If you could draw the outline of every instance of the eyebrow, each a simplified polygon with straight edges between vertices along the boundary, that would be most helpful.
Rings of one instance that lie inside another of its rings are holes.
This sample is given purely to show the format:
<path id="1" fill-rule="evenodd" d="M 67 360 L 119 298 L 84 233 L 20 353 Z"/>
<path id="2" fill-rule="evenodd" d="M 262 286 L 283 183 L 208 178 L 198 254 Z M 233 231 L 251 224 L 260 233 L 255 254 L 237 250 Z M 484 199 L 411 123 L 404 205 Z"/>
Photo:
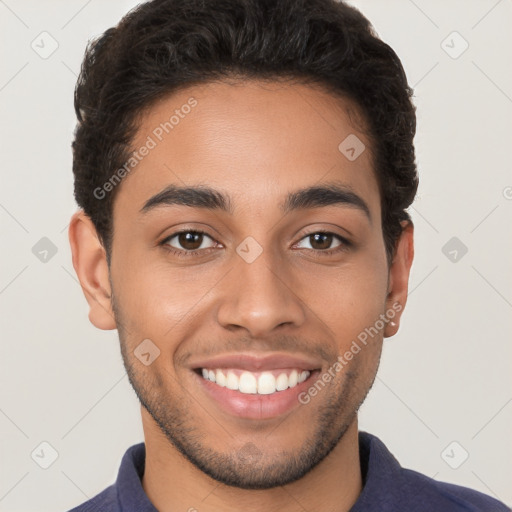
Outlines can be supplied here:
<path id="1" fill-rule="evenodd" d="M 347 186 L 334 183 L 329 183 L 320 185 L 308 187 L 288 193 L 284 201 L 280 205 L 280 209 L 284 214 L 303 209 L 310 209 L 331 206 L 344 206 L 357 209 L 363 212 L 371 223 L 371 215 L 367 203 Z M 176 205 L 212 210 L 223 211 L 233 216 L 234 210 L 230 196 L 220 191 L 204 185 L 190 186 L 182 186 L 170 185 L 146 201 L 139 213 L 145 214 L 158 207 Z"/>

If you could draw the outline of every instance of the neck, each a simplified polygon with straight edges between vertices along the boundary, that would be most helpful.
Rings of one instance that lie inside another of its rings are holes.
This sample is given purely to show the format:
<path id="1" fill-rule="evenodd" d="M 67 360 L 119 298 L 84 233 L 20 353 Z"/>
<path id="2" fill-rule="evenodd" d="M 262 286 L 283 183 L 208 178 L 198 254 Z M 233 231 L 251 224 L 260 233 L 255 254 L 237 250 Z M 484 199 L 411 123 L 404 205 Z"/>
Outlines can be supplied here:
<path id="1" fill-rule="evenodd" d="M 348 512 L 356 501 L 362 489 L 362 482 L 359 453 L 357 416 L 343 437 L 329 455 L 307 474 L 300 479 L 287 485 L 265 490 L 247 490 L 227 486 L 212 479 L 193 465 L 168 441 L 146 411 L 142 410 L 146 449 L 145 471 L 142 481 L 143 488 L 149 499 L 160 512 L 170 512 L 176 510 L 210 512 L 235 512 L 243 509 L 249 512 L 284 512 L 300 510 L 331 510 L 339 512 Z"/>

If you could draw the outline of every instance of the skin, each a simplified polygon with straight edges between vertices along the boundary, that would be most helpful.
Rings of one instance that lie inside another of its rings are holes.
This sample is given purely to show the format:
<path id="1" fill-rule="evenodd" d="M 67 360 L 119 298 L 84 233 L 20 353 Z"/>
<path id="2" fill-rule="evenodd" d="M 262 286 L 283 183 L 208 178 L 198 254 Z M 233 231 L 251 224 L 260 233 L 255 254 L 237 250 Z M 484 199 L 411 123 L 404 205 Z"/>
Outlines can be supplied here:
<path id="1" fill-rule="evenodd" d="M 380 197 L 372 162 L 370 141 L 365 137 L 356 106 L 312 86 L 247 81 L 236 83 L 217 82 L 191 87 L 155 103 L 144 116 L 133 146 L 138 149 L 160 123 L 193 96 L 199 104 L 122 181 L 114 203 L 114 236 L 111 269 L 107 265 L 105 253 L 90 219 L 80 210 L 72 218 L 69 231 L 74 266 L 90 307 L 89 320 L 100 329 L 118 329 L 125 366 L 140 401 L 146 448 L 146 468 L 142 483 L 144 490 L 158 510 L 236 511 L 349 510 L 362 490 L 358 439 L 357 412 L 375 379 L 384 338 L 396 334 L 405 303 L 413 253 L 413 225 L 405 222 L 390 266 L 387 262 L 381 226 Z M 228 353 L 297 353 L 317 357 L 325 373 L 361 333 L 397 302 L 403 309 L 378 332 L 308 404 L 296 407 L 288 414 L 265 420 L 248 420 L 225 413 L 204 393 L 187 365 L 194 359 Z M 159 207 L 143 216 L 139 211 L 148 199 L 170 184 L 193 185 L 202 183 L 230 194 L 235 214 L 176 205 Z M 371 220 L 359 209 L 344 204 L 296 211 L 283 215 L 279 207 L 286 194 L 304 187 L 336 181 L 345 184 L 368 204 Z M 158 243 L 182 228 L 207 230 L 193 248 L 175 238 L 166 242 L 179 252 L 200 248 L 203 254 L 179 258 Z M 368 148 L 354 161 L 349 161 L 337 148 L 349 134 L 355 134 Z M 132 351 L 147 337 L 159 348 L 160 356 L 149 366 L 142 365 Z M 236 247 L 249 235 L 264 249 L 261 255 L 249 265 L 236 253 Z M 341 246 L 336 236 L 323 245 L 309 236 L 323 229 L 348 239 L 352 244 L 336 254 L 322 255 L 322 250 Z"/>

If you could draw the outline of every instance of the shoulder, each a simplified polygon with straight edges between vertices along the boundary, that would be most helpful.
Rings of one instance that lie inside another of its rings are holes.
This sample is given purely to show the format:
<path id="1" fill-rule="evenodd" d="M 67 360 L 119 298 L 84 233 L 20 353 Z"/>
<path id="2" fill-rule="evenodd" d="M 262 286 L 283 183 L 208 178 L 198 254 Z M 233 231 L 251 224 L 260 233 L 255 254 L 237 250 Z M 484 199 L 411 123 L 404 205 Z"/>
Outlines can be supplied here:
<path id="1" fill-rule="evenodd" d="M 393 455 L 379 438 L 369 433 L 360 431 L 359 435 L 360 447 L 360 459 L 365 482 L 362 492 L 351 512 L 365 512 L 376 510 L 383 512 L 511 512 L 510 508 L 503 503 L 492 497 L 478 491 L 462 486 L 436 480 L 414 470 L 402 467 Z"/>
<path id="2" fill-rule="evenodd" d="M 67 512 L 120 512 L 124 510 L 132 510 L 154 512 L 156 511 L 149 501 L 143 490 L 141 483 L 141 478 L 144 472 L 145 456 L 145 447 L 144 443 L 139 443 L 128 448 L 122 458 L 118 473 L 116 482 L 105 489 L 87 501 Z"/>
<path id="3" fill-rule="evenodd" d="M 403 493 L 402 495 L 411 506 L 410 511 L 432 511 L 432 505 L 436 504 L 436 510 L 455 512 L 508 512 L 512 510 L 501 502 L 490 496 L 470 488 L 436 480 L 413 470 L 402 468 L 400 481 Z"/>
<path id="4" fill-rule="evenodd" d="M 92 498 L 67 512 L 120 512 L 119 503 L 117 497 L 116 485 L 111 485 L 101 492 Z"/>

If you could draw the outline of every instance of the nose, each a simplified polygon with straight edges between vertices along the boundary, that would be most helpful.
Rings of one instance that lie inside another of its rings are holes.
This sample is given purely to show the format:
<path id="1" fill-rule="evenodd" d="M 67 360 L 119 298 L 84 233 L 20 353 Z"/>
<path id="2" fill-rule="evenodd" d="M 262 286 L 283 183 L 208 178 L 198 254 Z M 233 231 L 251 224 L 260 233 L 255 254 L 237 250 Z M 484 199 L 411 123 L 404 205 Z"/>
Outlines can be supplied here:
<path id="1" fill-rule="evenodd" d="M 269 335 L 277 328 L 284 325 L 297 328 L 305 322 L 305 312 L 304 305 L 295 288 L 293 279 L 289 270 L 276 258 L 268 251 L 263 251 L 257 259 L 249 263 L 236 256 L 233 268 L 224 281 L 220 306 L 217 311 L 218 321 L 220 325 L 231 331 L 241 328 L 246 329 L 251 336 L 261 338 Z"/>

